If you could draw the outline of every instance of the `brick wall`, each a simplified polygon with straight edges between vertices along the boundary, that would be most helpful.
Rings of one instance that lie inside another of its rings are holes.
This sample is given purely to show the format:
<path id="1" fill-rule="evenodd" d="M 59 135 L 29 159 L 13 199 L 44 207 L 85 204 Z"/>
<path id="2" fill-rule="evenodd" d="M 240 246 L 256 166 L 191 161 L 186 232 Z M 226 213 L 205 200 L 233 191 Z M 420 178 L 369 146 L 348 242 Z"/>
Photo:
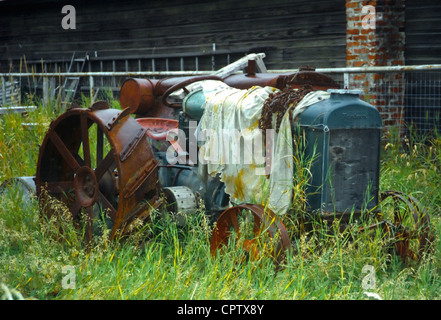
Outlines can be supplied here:
<path id="1" fill-rule="evenodd" d="M 404 65 L 405 35 L 404 31 L 405 15 L 405 9 L 404 0 L 376 0 L 372 1 L 352 0 L 346 0 L 346 15 L 347 19 L 346 38 L 346 67 L 360 67 Z M 388 127 L 395 126 L 401 127 L 403 123 L 404 85 L 404 73 L 361 73 L 350 75 L 349 83 L 350 89 L 357 88 L 364 90 L 364 99 L 377 107 L 382 116 L 384 126 Z"/>

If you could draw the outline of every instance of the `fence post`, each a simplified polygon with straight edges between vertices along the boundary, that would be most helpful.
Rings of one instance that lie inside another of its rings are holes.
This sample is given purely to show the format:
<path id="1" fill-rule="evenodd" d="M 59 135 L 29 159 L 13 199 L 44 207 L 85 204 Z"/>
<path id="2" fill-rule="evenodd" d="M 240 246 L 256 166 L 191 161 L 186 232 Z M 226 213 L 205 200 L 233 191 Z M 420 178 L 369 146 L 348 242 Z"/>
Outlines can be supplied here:
<path id="1" fill-rule="evenodd" d="M 349 73 L 345 72 L 343 75 L 344 81 L 344 89 L 350 89 L 349 86 Z"/>
<path id="2" fill-rule="evenodd" d="M 2 88 L 2 104 L 5 105 L 6 105 L 6 88 L 5 77 L 2 76 L 1 78 Z"/>
<path id="3" fill-rule="evenodd" d="M 43 77 L 43 89 L 42 87 L 43 93 L 43 106 L 46 107 L 48 103 L 49 99 L 49 82 L 47 77 Z"/>
<path id="4" fill-rule="evenodd" d="M 91 103 L 92 105 L 94 101 L 94 97 L 93 90 L 94 82 L 93 75 L 90 75 L 89 78 L 89 83 L 90 97 Z M 89 66 L 89 72 L 93 72 L 91 70 L 91 62 L 90 59 L 88 64 Z"/>
<path id="5" fill-rule="evenodd" d="M 95 102 L 93 100 L 94 96 L 93 91 L 94 81 L 93 76 L 89 76 L 89 86 L 91 103 Z"/>

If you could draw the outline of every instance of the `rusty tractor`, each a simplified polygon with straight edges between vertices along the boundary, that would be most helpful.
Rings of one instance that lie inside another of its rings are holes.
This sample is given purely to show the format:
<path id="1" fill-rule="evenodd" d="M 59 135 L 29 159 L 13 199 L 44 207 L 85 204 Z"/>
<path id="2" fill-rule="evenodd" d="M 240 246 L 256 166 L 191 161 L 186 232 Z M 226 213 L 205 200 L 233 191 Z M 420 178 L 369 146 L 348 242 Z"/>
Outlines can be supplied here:
<path id="1" fill-rule="evenodd" d="M 308 93 L 323 93 L 301 112 L 289 119 L 288 123 L 298 125 L 306 140 L 305 153 L 316 156 L 312 167 L 306 209 L 312 216 L 330 220 L 338 218 L 344 223 L 354 217 L 361 217 L 365 214 L 377 214 L 378 222 L 365 229 L 382 227 L 387 233 L 393 235 L 395 252 L 405 259 L 417 259 L 427 250 L 433 238 L 428 215 L 414 198 L 395 191 L 379 192 L 381 118 L 375 108 L 360 99 L 357 92 L 342 90 L 332 78 L 308 68 L 301 69 L 293 74 L 256 73 L 254 62 L 250 61 L 247 71 L 223 76 L 218 75 L 170 78 L 158 80 L 129 78 L 123 83 L 120 93 L 121 110 L 109 108 L 106 102 L 98 101 L 88 108 L 71 108 L 52 122 L 40 147 L 35 182 L 35 192 L 43 204 L 49 196 L 65 204 L 69 210 L 74 222 L 81 221 L 85 226 L 87 242 L 98 232 L 94 222 L 99 214 L 103 214 L 111 239 L 128 232 L 136 220 L 147 221 L 154 210 L 166 210 L 170 212 L 194 212 L 202 201 L 214 224 L 210 246 L 212 255 L 215 255 L 235 237 L 251 258 L 263 252 L 273 255 L 277 262 L 291 246 L 291 239 L 277 211 L 266 204 L 233 194 L 232 189 L 242 194 L 247 189 L 250 176 L 235 174 L 224 176 L 204 174 L 200 163 L 192 150 L 200 151 L 202 145 L 193 138 L 203 116 L 216 116 L 208 108 L 207 101 L 227 90 L 251 96 L 250 91 L 259 88 L 271 88 L 269 94 L 260 103 L 260 128 L 270 128 L 272 116 L 281 115 L 291 107 L 294 111 Z M 381 203 L 388 200 L 392 203 L 393 221 L 385 220 L 378 210 Z M 55 213 L 50 206 L 43 205 L 42 215 L 50 216 Z M 201 83 L 209 83 L 212 95 L 208 97 L 207 90 L 201 89 Z M 263 233 L 270 241 L 263 246 L 258 239 Z M 266 179 L 278 175 L 276 170 L 260 176 Z M 235 100 L 236 109 L 246 108 Z M 211 132 L 219 132 L 221 127 L 214 127 Z M 245 230 L 244 221 L 252 226 Z M 229 186 L 228 178 L 232 178 L 233 184 Z M 294 94 L 306 89 L 303 95 Z"/>

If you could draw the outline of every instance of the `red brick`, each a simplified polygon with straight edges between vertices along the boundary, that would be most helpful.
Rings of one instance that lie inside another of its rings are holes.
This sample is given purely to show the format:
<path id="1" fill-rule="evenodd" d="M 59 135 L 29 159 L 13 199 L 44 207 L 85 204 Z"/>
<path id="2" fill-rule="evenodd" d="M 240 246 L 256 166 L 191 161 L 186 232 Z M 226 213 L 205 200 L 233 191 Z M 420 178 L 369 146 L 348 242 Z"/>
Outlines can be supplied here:
<path id="1" fill-rule="evenodd" d="M 357 2 L 350 2 L 346 1 L 346 8 L 355 8 L 359 6 L 359 3 Z"/>
<path id="2" fill-rule="evenodd" d="M 352 55 L 350 54 L 346 56 L 346 60 L 355 60 L 359 58 L 359 56 L 357 55 Z"/>
<path id="3" fill-rule="evenodd" d="M 379 80 L 384 79 L 384 74 L 373 74 L 373 79 L 375 80 Z"/>
<path id="4" fill-rule="evenodd" d="M 358 36 L 353 36 L 352 39 L 356 41 L 367 41 L 367 36 L 365 35 L 356 35 Z"/>
<path id="5" fill-rule="evenodd" d="M 352 22 L 352 23 L 355 28 L 362 29 L 364 24 L 366 24 L 362 21 L 358 22 Z"/>
<path id="6" fill-rule="evenodd" d="M 346 45 L 346 47 L 350 47 L 359 46 L 360 44 L 360 42 L 358 41 L 350 41 L 352 42 L 347 42 Z"/>
<path id="7" fill-rule="evenodd" d="M 361 19 L 360 15 L 355 15 L 353 16 L 347 17 L 346 20 L 349 21 L 359 21 L 361 20 L 360 17 Z"/>
<path id="8" fill-rule="evenodd" d="M 356 48 L 355 50 L 354 48 L 354 53 L 359 53 L 357 54 L 364 53 L 368 53 L 368 49 L 366 48 Z"/>
<path id="9" fill-rule="evenodd" d="M 401 112 L 395 112 L 397 113 L 392 113 L 391 116 L 392 119 L 401 119 L 403 115 L 402 114 Z"/>
<path id="10" fill-rule="evenodd" d="M 355 67 L 361 67 L 367 64 L 367 62 L 365 61 L 353 61 L 352 65 Z"/>
<path id="11" fill-rule="evenodd" d="M 360 74 L 362 75 L 354 75 L 354 81 L 360 80 L 364 80 L 366 77 L 366 75 L 364 74 Z"/>
<path id="12" fill-rule="evenodd" d="M 375 29 L 372 28 L 364 29 L 365 28 L 361 29 L 361 34 L 366 35 L 370 34 L 374 34 L 375 33 Z"/>
<path id="13" fill-rule="evenodd" d="M 395 126 L 397 124 L 395 120 L 385 120 L 384 122 L 383 120 L 383 125 L 386 126 Z"/>

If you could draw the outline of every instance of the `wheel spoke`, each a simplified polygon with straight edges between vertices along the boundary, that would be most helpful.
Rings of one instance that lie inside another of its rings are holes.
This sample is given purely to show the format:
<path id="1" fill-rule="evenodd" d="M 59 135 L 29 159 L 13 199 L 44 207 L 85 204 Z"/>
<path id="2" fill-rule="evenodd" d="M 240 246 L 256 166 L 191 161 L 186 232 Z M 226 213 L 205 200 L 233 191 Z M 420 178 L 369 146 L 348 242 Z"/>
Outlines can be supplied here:
<path id="1" fill-rule="evenodd" d="M 54 131 L 50 134 L 50 138 L 60 154 L 64 159 L 72 170 L 77 170 L 80 166 L 74 157 L 61 139 L 55 131 Z"/>
<path id="2" fill-rule="evenodd" d="M 97 168 L 103 160 L 104 150 L 104 136 L 103 132 L 99 126 L 97 126 L 97 139 L 96 162 Z"/>
<path id="3" fill-rule="evenodd" d="M 82 208 L 80 203 L 77 200 L 72 207 L 70 209 L 71 215 L 72 213 L 72 218 L 75 219 L 80 211 L 81 207 Z"/>
<path id="4" fill-rule="evenodd" d="M 81 117 L 81 136 L 82 140 L 83 152 L 84 162 L 85 166 L 91 167 L 90 142 L 89 144 L 88 121 L 88 119 L 86 114 L 82 114 Z"/>
<path id="5" fill-rule="evenodd" d="M 95 175 L 98 182 L 101 180 L 105 173 L 111 166 L 114 162 L 114 158 L 112 152 L 109 152 L 104 159 L 105 160 L 102 160 L 95 170 Z"/>
<path id="6" fill-rule="evenodd" d="M 90 206 L 86 208 L 87 215 L 86 228 L 85 232 L 86 238 L 87 243 L 90 244 L 92 240 L 93 230 L 93 206 Z"/>
<path id="7" fill-rule="evenodd" d="M 115 221 L 117 211 L 116 210 L 106 197 L 100 192 L 99 193 L 98 197 L 99 195 L 100 202 L 105 210 L 106 208 L 109 215 L 109 217 L 113 220 L 111 221 Z"/>

